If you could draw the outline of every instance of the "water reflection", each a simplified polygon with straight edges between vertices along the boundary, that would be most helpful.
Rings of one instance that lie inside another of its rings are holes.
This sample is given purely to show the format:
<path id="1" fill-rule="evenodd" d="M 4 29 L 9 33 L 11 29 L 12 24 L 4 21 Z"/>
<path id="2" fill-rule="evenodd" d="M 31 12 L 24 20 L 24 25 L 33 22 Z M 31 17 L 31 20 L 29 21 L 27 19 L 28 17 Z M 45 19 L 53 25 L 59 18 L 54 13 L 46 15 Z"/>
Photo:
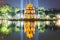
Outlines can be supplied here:
<path id="1" fill-rule="evenodd" d="M 25 40 L 25 39 L 28 39 L 28 37 L 32 37 L 31 39 L 36 40 L 39 38 L 40 33 L 44 33 L 46 30 L 45 28 L 46 28 L 46 24 L 45 24 L 45 21 L 36 21 L 36 25 L 35 22 L 30 22 L 30 21 L 9 21 L 7 22 L 6 20 L 5 21 L 1 21 L 1 24 L 0 24 L 0 30 L 4 34 L 4 33 L 10 35 L 12 33 L 14 34 L 14 33 L 17 34 L 17 33 L 19 34 L 20 33 L 20 40 Z M 51 21 L 50 24 L 48 25 L 49 27 L 54 26 L 52 22 L 52 25 L 50 25 L 51 24 Z M 29 33 L 32 33 L 32 34 L 29 34 Z M 1 24 L 3 24 L 1 25 Z M 29 36 L 27 37 L 27 36 Z M 6 24 L 5 23 L 6 23 Z M 2 26 L 3 25 L 3 26 Z M 49 25 L 50 25 L 50 26 Z M 28 34 L 28 35 L 27 34 Z M 35 38 L 35 39 L 34 38 Z"/>
<path id="2" fill-rule="evenodd" d="M 36 23 L 34 22 L 27 21 L 25 22 L 24 23 L 24 32 L 25 32 L 27 37 L 30 38 L 32 38 L 35 33 L 35 31 Z"/>

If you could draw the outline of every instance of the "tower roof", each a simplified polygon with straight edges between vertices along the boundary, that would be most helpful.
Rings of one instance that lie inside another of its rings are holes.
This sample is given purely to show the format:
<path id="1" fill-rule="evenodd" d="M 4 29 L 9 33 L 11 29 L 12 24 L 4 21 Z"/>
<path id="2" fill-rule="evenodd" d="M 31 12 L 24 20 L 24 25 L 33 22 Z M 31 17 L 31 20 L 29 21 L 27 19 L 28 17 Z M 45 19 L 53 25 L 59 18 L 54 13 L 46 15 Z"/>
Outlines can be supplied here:
<path id="1" fill-rule="evenodd" d="M 29 8 L 34 6 L 31 4 L 26 4 L 28 5 L 25 7 Z"/>

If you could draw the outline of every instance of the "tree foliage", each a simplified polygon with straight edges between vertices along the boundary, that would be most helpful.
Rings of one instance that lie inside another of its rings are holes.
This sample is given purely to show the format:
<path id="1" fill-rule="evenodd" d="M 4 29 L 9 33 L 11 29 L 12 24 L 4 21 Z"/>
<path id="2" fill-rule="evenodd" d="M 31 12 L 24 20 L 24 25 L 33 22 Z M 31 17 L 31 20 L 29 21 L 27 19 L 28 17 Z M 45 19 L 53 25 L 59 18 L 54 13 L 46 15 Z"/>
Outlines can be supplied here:
<path id="1" fill-rule="evenodd" d="M 2 7 L 0 7 L 0 16 L 4 19 L 8 19 L 9 14 L 10 16 L 14 16 L 18 9 L 13 7 L 9 5 L 5 5 Z M 0 27 L 0 32 L 2 32 L 4 34 L 8 34 L 12 32 L 13 30 L 13 28 L 16 32 L 19 31 L 19 28 L 15 27 L 17 26 L 12 27 L 8 27 L 8 20 L 2 20 L 2 25 Z"/>

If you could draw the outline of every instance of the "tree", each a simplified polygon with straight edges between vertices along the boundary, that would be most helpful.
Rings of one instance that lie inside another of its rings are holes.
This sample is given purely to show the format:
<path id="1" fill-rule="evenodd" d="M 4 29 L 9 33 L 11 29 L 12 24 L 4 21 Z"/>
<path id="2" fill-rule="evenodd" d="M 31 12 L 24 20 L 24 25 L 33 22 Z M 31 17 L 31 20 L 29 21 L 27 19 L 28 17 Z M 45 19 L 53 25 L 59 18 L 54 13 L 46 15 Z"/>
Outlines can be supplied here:
<path id="1" fill-rule="evenodd" d="M 38 24 L 38 29 L 39 31 L 37 32 L 44 32 L 45 30 L 45 21 L 39 21 Z M 43 7 L 39 7 L 38 10 L 38 15 L 40 15 L 40 17 L 38 18 L 44 19 L 46 15 L 45 14 L 45 9 Z"/>
<path id="2" fill-rule="evenodd" d="M 10 16 L 14 16 L 16 11 L 15 12 L 15 8 L 7 4 L 8 5 L 4 5 L 4 6 L 0 8 L 0 13 L 2 17 L 4 20 L 2 20 L 2 24 L 0 30 L 1 28 L 0 32 L 2 32 L 4 34 L 8 34 L 13 31 L 11 30 L 14 28 L 10 27 L 12 28 L 8 28 L 8 20 L 5 19 L 8 19 L 9 14 Z M 17 31 L 16 27 L 15 28 Z"/>

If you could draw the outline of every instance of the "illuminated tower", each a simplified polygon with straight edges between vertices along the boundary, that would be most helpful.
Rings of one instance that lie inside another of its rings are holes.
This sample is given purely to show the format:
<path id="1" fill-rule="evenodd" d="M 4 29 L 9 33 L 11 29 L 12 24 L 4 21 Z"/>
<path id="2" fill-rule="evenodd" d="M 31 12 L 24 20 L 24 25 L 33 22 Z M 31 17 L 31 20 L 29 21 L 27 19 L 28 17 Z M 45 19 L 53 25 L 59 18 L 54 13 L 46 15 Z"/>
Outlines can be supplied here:
<path id="1" fill-rule="evenodd" d="M 0 0 L 0 7 L 4 5 L 4 1 L 2 0 Z"/>
<path id="2" fill-rule="evenodd" d="M 28 20 L 29 21 L 24 21 L 24 32 L 25 32 L 27 37 L 30 38 L 34 37 L 33 36 L 33 34 L 35 34 L 36 21 Z M 35 10 L 32 4 L 27 4 L 27 5 L 24 11 L 24 19 L 36 19 Z"/>

